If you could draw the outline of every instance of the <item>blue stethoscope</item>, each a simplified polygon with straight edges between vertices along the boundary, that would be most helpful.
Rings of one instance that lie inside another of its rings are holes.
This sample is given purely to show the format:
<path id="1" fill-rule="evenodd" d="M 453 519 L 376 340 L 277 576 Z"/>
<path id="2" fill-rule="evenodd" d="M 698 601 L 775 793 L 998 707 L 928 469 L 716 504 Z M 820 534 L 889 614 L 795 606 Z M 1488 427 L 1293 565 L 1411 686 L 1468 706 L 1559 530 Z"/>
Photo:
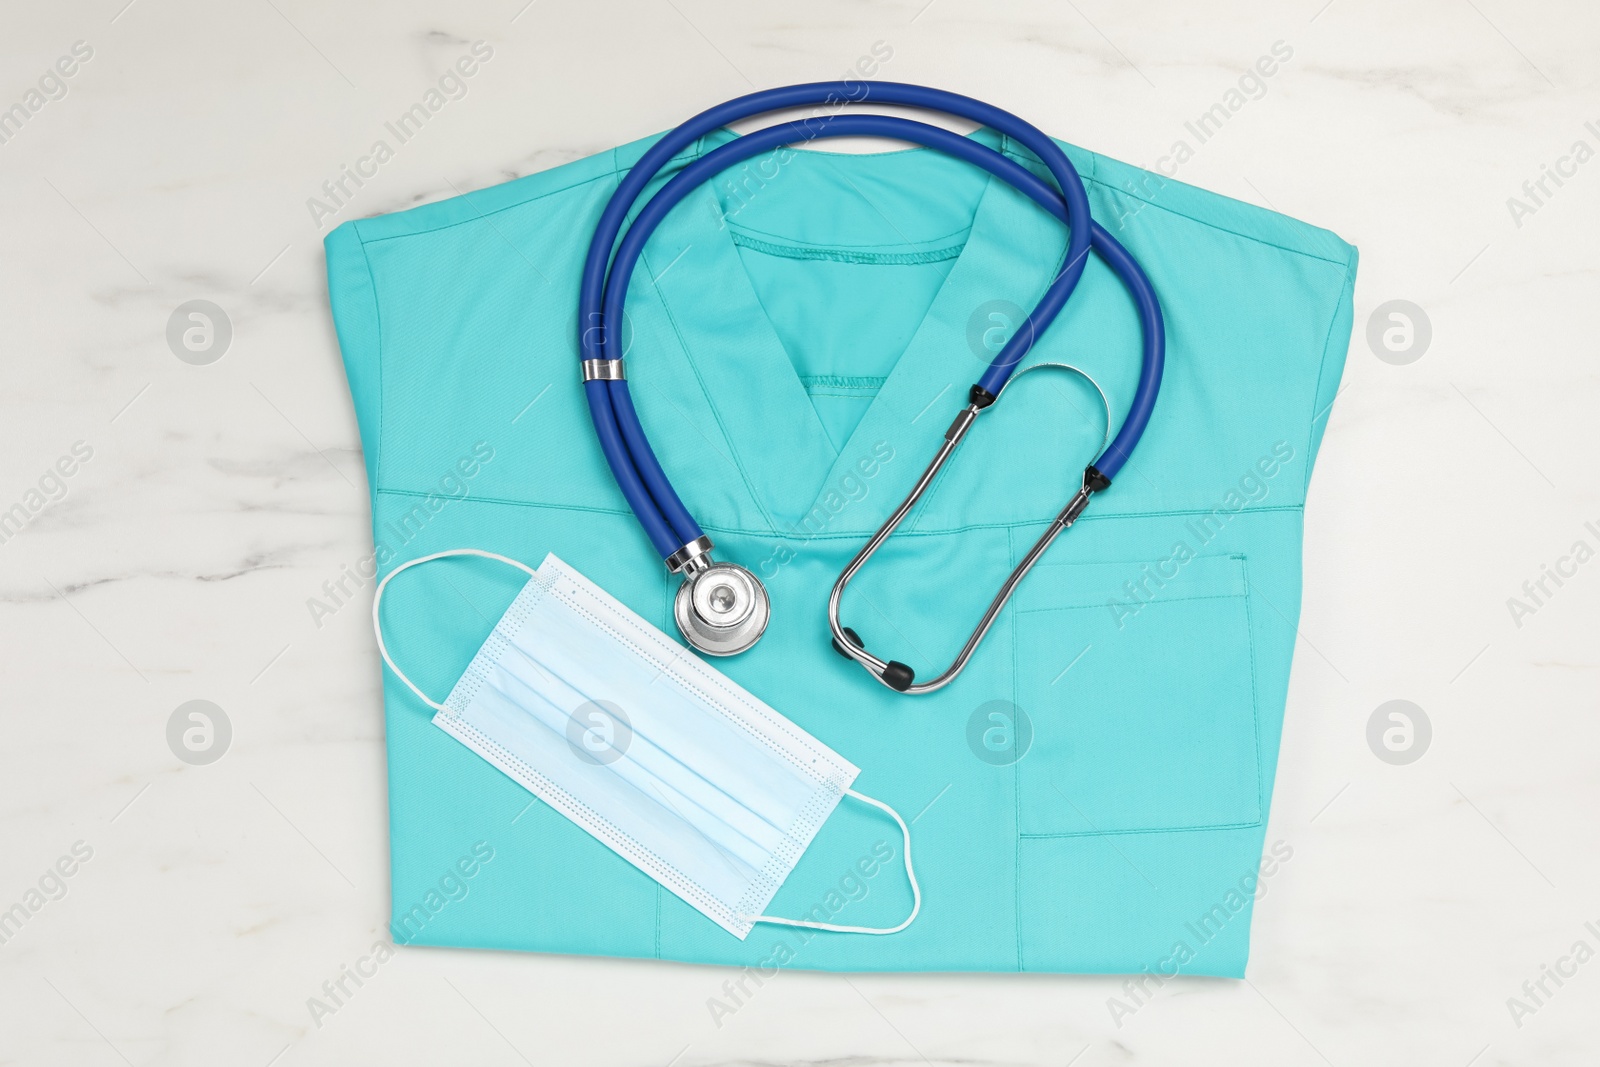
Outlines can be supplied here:
<path id="1" fill-rule="evenodd" d="M 906 498 L 840 574 L 829 597 L 828 616 L 834 647 L 895 691 L 918 694 L 945 687 L 963 668 L 1020 582 L 1058 535 L 1082 515 L 1092 495 L 1107 488 L 1133 451 L 1149 420 L 1162 380 L 1165 329 L 1158 300 L 1140 265 L 1091 216 L 1084 184 L 1063 151 L 1041 131 L 1008 112 L 962 95 L 916 85 L 888 82 L 821 82 L 755 92 L 702 112 L 661 137 L 625 176 L 601 216 L 586 258 L 580 289 L 579 340 L 584 386 L 600 445 L 624 496 L 671 573 L 685 576 L 674 602 L 674 616 L 687 642 L 708 655 L 732 655 L 750 648 L 764 632 L 771 611 L 767 593 L 755 575 L 740 565 L 712 560 L 712 545 L 668 481 L 641 427 L 624 375 L 619 338 L 605 324 L 621 322 L 629 281 L 648 238 L 674 206 L 699 185 L 730 166 L 780 147 L 824 137 L 879 136 L 916 143 L 977 165 L 1021 191 L 1070 227 L 1063 266 L 1029 317 L 1031 328 L 1016 331 L 969 392 L 967 403 L 945 433 L 942 445 Z M 874 656 L 839 618 L 840 601 L 848 583 L 914 507 L 979 415 L 995 402 L 1038 336 L 1056 318 L 1080 279 L 1091 247 L 1120 277 L 1136 302 L 1143 334 L 1141 376 L 1118 433 L 1083 473 L 1082 485 L 1002 585 L 962 650 L 948 668 L 933 680 L 917 684 L 911 666 Z M 702 136 L 747 117 L 788 108 L 868 102 L 923 108 L 961 117 L 994 129 L 1029 149 L 1050 172 L 1059 191 L 999 152 L 949 131 L 919 122 L 879 115 L 831 115 L 776 125 L 738 138 L 693 161 L 663 186 L 644 206 L 618 244 L 626 216 L 648 183 L 674 156 Z"/>

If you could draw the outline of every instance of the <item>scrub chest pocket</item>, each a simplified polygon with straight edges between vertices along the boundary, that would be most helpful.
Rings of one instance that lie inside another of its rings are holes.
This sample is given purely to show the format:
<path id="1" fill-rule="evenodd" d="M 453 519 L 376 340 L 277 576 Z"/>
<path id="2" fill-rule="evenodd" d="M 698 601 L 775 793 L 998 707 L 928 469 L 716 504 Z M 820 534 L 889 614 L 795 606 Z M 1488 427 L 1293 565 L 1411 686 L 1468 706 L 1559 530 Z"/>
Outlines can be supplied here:
<path id="1" fill-rule="evenodd" d="M 1032 726 L 1031 750 L 1019 761 L 1019 827 L 1023 836 L 1064 836 L 1249 827 L 1262 822 L 1261 779 L 1246 562 L 1242 555 L 1199 556 L 1177 565 L 1172 577 L 1149 577 L 1149 563 L 1042 564 L 1018 593 L 1015 618 L 1016 702 Z M 1148 656 L 1151 647 L 1163 649 L 1161 657 Z"/>

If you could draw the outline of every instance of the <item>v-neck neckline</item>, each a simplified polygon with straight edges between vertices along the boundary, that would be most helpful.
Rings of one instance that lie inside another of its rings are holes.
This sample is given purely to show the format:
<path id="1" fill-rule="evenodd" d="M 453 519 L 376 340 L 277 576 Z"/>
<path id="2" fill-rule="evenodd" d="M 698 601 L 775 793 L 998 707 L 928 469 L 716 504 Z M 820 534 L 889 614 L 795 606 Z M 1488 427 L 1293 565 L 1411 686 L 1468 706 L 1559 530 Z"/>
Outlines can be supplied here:
<path id="1" fill-rule="evenodd" d="M 986 174 L 963 249 L 954 260 L 906 346 L 842 446 L 836 449 L 774 324 L 762 304 L 713 189 L 704 184 L 669 216 L 648 243 L 644 262 L 693 372 L 731 449 L 749 494 L 775 532 L 793 531 L 885 444 L 915 457 L 924 437 L 930 442 L 943 431 L 965 391 L 986 364 L 966 343 L 968 319 L 987 296 L 1003 296 L 1017 227 L 1036 228 L 1038 220 L 1021 217 L 1039 209 L 1009 188 Z M 1041 292 L 1051 273 L 1035 252 L 1025 277 L 1038 277 Z M 695 309 L 710 297 L 720 311 L 714 319 Z M 857 157 L 830 154 L 832 159 L 847 169 Z M 735 135 L 728 133 L 702 146 L 702 154 Z M 999 145 L 996 135 L 982 129 L 973 136 Z M 752 398 L 750 380 L 759 380 L 761 396 Z M 715 527 L 714 515 L 701 520 Z"/>

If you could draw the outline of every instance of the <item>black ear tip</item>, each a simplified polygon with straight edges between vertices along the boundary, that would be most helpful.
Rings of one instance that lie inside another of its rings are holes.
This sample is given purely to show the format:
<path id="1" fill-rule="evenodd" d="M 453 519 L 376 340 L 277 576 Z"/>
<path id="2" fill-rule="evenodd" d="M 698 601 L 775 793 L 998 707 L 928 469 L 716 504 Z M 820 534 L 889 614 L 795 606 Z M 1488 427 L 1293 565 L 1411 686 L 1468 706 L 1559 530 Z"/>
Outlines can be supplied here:
<path id="1" fill-rule="evenodd" d="M 893 689 L 899 692 L 905 692 L 914 683 L 914 672 L 912 668 L 905 664 L 898 661 L 889 661 L 881 676 L 884 682 Z"/>
<path id="2" fill-rule="evenodd" d="M 843 627 L 843 632 L 849 640 L 855 647 L 860 648 L 864 647 L 858 634 L 852 629 L 848 627 Z M 833 638 L 832 644 L 836 652 L 843 657 L 850 659 L 854 659 L 841 644 L 837 638 Z"/>

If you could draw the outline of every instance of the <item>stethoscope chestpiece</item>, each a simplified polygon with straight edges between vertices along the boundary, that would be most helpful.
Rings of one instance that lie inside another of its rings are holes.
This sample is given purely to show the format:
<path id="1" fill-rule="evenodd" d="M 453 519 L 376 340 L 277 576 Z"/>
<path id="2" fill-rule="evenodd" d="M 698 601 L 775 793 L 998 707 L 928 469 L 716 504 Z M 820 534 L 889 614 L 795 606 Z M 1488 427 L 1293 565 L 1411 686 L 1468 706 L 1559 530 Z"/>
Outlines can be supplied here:
<path id="1" fill-rule="evenodd" d="M 763 635 L 770 618 L 770 601 L 764 586 L 749 570 L 736 564 L 711 561 L 703 554 L 682 569 L 685 579 L 675 597 L 674 616 L 680 630 L 691 646 L 703 653 L 716 656 L 731 656 L 747 650 Z"/>

